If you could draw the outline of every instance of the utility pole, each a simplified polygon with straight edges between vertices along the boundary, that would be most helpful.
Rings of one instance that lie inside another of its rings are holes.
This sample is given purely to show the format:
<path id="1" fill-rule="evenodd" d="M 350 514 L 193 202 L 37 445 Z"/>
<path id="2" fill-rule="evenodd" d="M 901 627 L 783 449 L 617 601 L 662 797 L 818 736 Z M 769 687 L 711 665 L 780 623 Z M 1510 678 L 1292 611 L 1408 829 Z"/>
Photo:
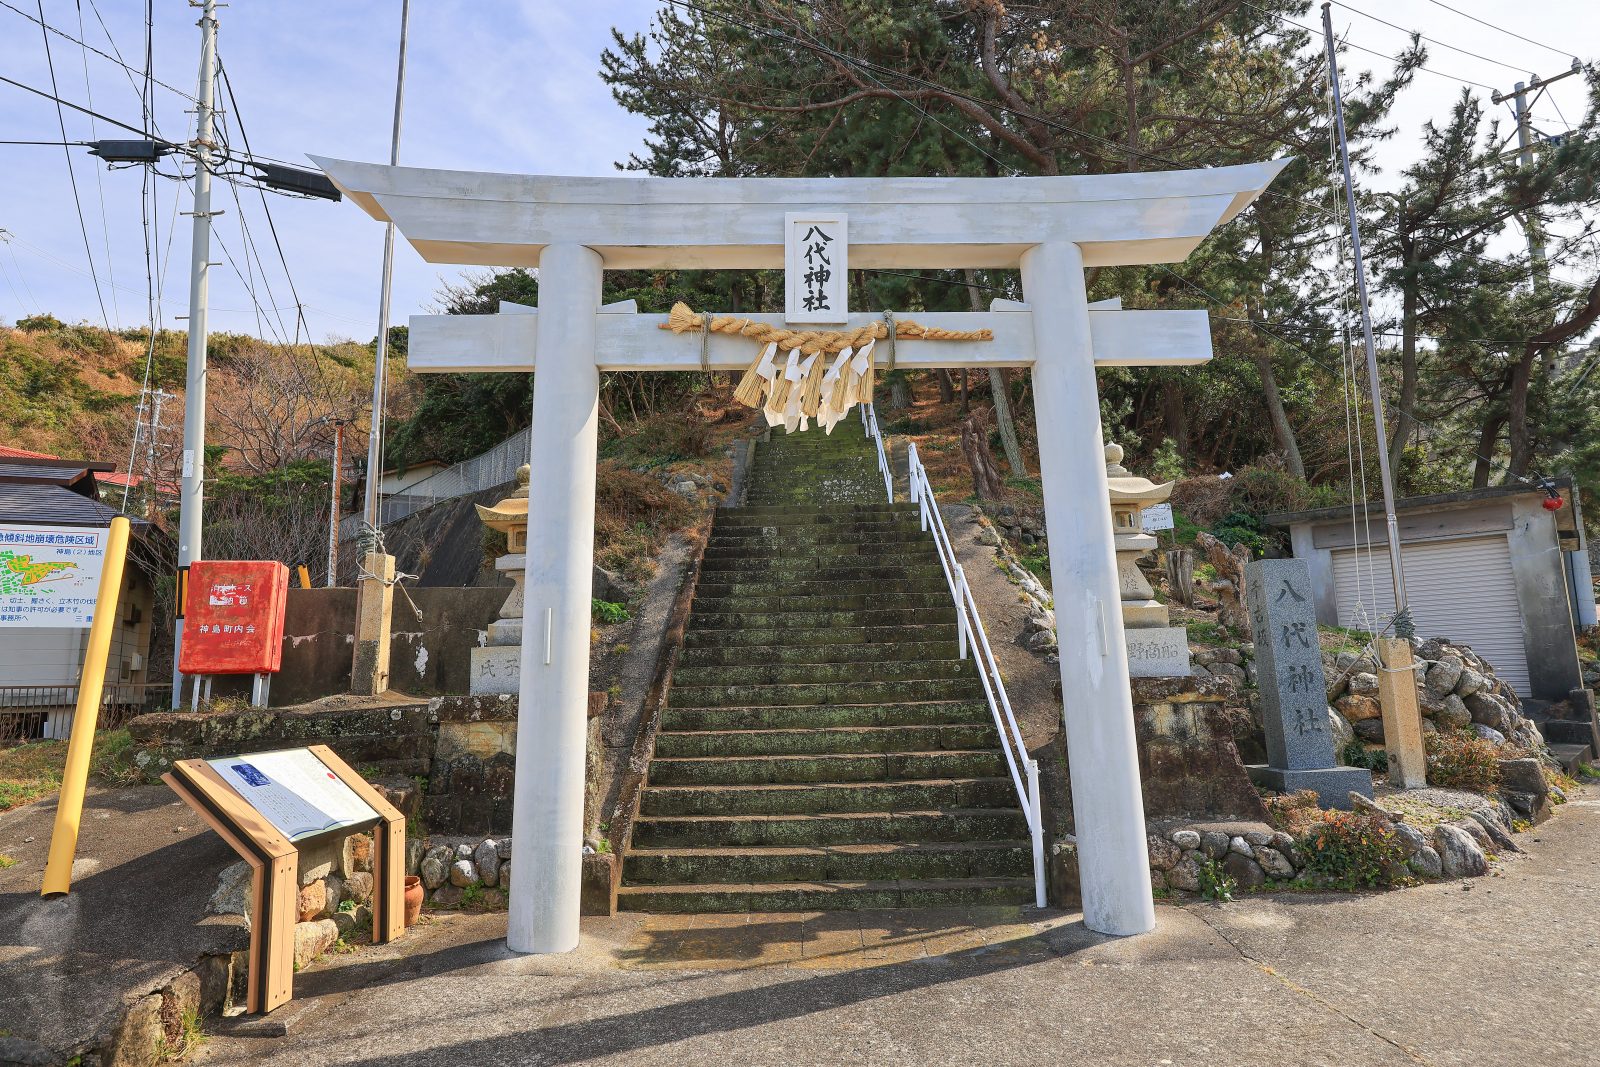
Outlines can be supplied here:
<path id="1" fill-rule="evenodd" d="M 375 531 L 381 524 L 378 503 L 378 490 L 383 468 L 383 420 L 387 383 L 387 356 L 391 293 L 392 265 L 396 228 L 392 221 L 386 224 L 382 268 L 378 330 L 376 342 L 373 393 L 363 510 L 364 521 Z M 398 151 L 402 122 L 409 0 L 402 0 L 396 88 L 391 141 L 390 166 L 398 166 Z"/>
<path id="2" fill-rule="evenodd" d="M 1493 103 L 1500 104 L 1511 100 L 1517 123 L 1518 159 L 1524 169 L 1532 167 L 1535 136 L 1531 120 L 1531 107 L 1551 83 L 1582 72 L 1582 64 L 1574 56 L 1570 69 L 1545 80 L 1531 74 L 1528 83 L 1517 81 L 1511 93 L 1494 92 L 1491 97 Z M 1523 221 L 1536 284 L 1542 285 L 1548 280 L 1543 231 L 1535 212 Z M 1528 99 L 1528 93 L 1535 93 L 1533 101 Z"/>
<path id="3" fill-rule="evenodd" d="M 334 588 L 337 584 L 337 568 L 338 534 L 340 524 L 341 480 L 343 457 L 343 432 L 347 420 L 337 418 L 333 423 L 335 436 L 332 462 L 330 514 L 329 521 L 327 575 L 327 588 Z"/>
<path id="4" fill-rule="evenodd" d="M 1343 177 L 1372 411 L 1378 438 L 1378 453 L 1394 599 L 1393 638 L 1385 638 L 1380 631 L 1372 635 L 1379 662 L 1379 695 L 1390 784 L 1406 790 L 1426 787 L 1426 750 L 1414 676 L 1415 660 L 1410 640 L 1415 632 L 1409 613 L 1389 456 L 1384 443 L 1385 423 L 1356 200 L 1350 164 L 1330 3 L 1324 0 L 1322 11 L 1334 117 Z"/>
<path id="5" fill-rule="evenodd" d="M 211 199 L 214 111 L 213 107 L 217 33 L 216 0 L 191 1 L 191 6 L 200 6 L 201 54 L 197 100 L 197 132 L 191 151 L 196 164 L 188 328 L 187 373 L 179 530 L 177 608 L 175 623 L 171 702 L 174 709 L 181 706 L 182 675 L 179 669 L 184 630 L 183 608 L 187 593 L 187 569 L 202 557 L 202 522 L 205 436 L 208 279 L 212 213 Z"/>

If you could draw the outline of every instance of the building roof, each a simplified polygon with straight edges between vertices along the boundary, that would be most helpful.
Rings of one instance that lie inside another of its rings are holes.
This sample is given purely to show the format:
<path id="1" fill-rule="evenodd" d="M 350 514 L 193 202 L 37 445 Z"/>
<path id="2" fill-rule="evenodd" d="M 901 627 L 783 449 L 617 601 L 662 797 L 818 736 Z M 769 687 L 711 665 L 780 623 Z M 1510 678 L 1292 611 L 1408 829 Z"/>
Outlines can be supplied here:
<path id="1" fill-rule="evenodd" d="M 89 497 L 80 494 L 63 485 L 37 482 L 0 482 L 0 525 L 62 525 L 107 526 L 113 517 L 121 514 L 118 510 Z M 143 525 L 143 520 L 132 518 L 135 525 Z"/>
<path id="2" fill-rule="evenodd" d="M 1499 486 L 1450 493 L 1425 495 L 1396 499 L 1395 512 L 1431 509 L 1525 495 L 1544 495 L 1543 490 L 1536 486 Z M 1267 525 L 1285 527 L 1302 523 L 1349 519 L 1352 506 L 1346 505 L 1292 512 L 1284 512 L 1261 515 L 1261 521 Z M 1573 483 L 1570 477 L 1552 478 L 1552 483 L 1565 501 L 1571 502 Z M 1378 515 L 1381 522 L 1382 506 L 1381 500 L 1373 500 L 1356 507 L 1358 516 L 1364 511 Z"/>
<path id="3" fill-rule="evenodd" d="M 49 454 L 0 445 L 0 459 L 34 458 L 39 459 L 53 459 L 60 458 Z"/>

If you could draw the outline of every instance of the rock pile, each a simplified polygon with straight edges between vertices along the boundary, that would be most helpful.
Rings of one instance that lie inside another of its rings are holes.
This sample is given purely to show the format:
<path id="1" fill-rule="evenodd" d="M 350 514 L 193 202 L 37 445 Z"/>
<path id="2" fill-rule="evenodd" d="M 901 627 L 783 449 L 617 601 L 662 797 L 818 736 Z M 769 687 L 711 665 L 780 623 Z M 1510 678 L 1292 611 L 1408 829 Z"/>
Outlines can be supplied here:
<path id="1" fill-rule="evenodd" d="M 430 838 L 421 849 L 421 857 L 414 872 L 421 878 L 427 900 L 440 907 L 454 907 L 462 904 L 470 892 L 479 906 L 494 908 L 504 904 L 511 879 L 512 840 L 508 838 L 463 839 Z"/>
<path id="2" fill-rule="evenodd" d="M 1521 714 L 1520 701 L 1508 683 L 1496 676 L 1491 666 L 1468 647 L 1434 637 L 1416 644 L 1418 697 L 1425 733 L 1471 728 L 1482 738 L 1497 744 L 1508 742 L 1525 749 L 1536 749 L 1544 743 L 1534 724 Z M 1372 743 L 1383 743 L 1384 737 L 1378 691 L 1378 664 L 1370 657 L 1347 652 L 1334 655 L 1324 653 L 1324 669 L 1329 681 L 1328 702 L 1352 727 L 1357 738 Z"/>

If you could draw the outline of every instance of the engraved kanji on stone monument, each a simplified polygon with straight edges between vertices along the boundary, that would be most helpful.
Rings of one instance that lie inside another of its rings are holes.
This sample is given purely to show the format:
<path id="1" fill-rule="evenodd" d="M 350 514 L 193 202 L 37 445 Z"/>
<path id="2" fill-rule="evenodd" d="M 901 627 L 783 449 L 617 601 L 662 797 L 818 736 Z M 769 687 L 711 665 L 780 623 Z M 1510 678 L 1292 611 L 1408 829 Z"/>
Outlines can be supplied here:
<path id="1" fill-rule="evenodd" d="M 1308 788 L 1317 791 L 1322 807 L 1350 808 L 1349 791 L 1372 795 L 1371 774 L 1359 768 L 1338 767 L 1326 701 L 1326 682 L 1323 671 L 1309 571 L 1302 559 L 1252 561 L 1246 567 L 1247 605 L 1256 637 L 1256 656 L 1268 765 L 1248 768 L 1256 784 L 1286 793 Z"/>

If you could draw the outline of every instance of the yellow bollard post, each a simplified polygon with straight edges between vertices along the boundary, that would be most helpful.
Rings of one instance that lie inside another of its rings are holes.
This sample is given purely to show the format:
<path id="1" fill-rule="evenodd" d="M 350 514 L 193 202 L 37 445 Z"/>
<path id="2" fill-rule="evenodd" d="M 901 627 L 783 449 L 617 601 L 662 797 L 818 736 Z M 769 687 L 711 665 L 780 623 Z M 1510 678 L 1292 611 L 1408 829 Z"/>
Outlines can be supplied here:
<path id="1" fill-rule="evenodd" d="M 296 566 L 301 589 L 310 589 L 311 585 L 307 567 L 303 564 Z"/>
<path id="2" fill-rule="evenodd" d="M 64 894 L 69 891 L 101 695 L 111 639 L 116 620 L 130 526 L 127 517 L 117 516 L 111 522 L 78 694 L 41 895 Z"/>

